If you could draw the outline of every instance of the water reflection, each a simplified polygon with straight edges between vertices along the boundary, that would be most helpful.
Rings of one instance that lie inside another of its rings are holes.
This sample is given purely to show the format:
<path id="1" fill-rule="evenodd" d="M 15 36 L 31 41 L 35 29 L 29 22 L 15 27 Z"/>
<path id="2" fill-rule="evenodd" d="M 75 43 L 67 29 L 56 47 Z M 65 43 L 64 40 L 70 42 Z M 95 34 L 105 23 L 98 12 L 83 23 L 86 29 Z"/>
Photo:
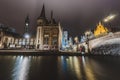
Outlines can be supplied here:
<path id="1" fill-rule="evenodd" d="M 68 73 L 66 72 L 70 72 L 70 75 L 74 75 L 75 76 L 74 79 L 81 80 L 96 80 L 94 76 L 93 69 L 92 71 L 92 67 L 89 62 L 88 60 L 86 63 L 87 58 L 83 57 L 85 56 L 79 57 L 75 57 L 77 56 L 71 57 L 72 56 L 66 57 L 67 56 L 63 56 L 62 55 L 61 60 L 60 62 L 60 59 L 58 59 L 60 63 L 61 62 L 61 63 L 60 66 L 61 64 L 61 69 L 62 71 Z"/>
<path id="2" fill-rule="evenodd" d="M 119 74 L 120 70 L 119 68 L 120 66 L 120 57 L 107 57 L 109 56 L 103 57 L 94 57 L 74 56 L 0 56 L 0 80 L 119 80 L 120 78 Z"/>
<path id="3" fill-rule="evenodd" d="M 27 78 L 27 76 L 29 72 L 30 65 L 31 57 L 29 57 L 17 56 L 16 59 L 12 73 L 12 80 L 26 80 Z"/>
<path id="4" fill-rule="evenodd" d="M 85 57 L 83 55 L 82 57 L 82 61 L 83 65 L 84 69 L 83 67 L 86 77 L 86 80 L 96 80 L 94 76 L 93 70 L 91 64 L 90 65 L 89 61 L 85 61 Z M 86 59 L 88 60 L 87 57 Z"/>

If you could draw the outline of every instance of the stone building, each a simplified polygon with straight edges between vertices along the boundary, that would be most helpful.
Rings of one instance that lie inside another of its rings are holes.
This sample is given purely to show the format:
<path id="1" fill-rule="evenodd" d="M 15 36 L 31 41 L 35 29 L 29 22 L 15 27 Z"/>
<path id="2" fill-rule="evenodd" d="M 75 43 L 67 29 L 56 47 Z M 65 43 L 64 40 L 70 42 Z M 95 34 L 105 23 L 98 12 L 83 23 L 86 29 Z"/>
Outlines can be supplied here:
<path id="1" fill-rule="evenodd" d="M 51 18 L 49 22 L 47 18 L 46 19 L 45 11 L 45 7 L 44 4 L 40 15 L 37 20 L 37 26 L 36 41 L 36 49 L 39 50 L 59 50 L 61 46 L 62 38 L 62 31 L 60 23 L 56 22 L 54 18 L 53 17 L 53 11 L 51 11 Z"/>
<path id="2" fill-rule="evenodd" d="M 0 24 L 0 49 L 5 48 L 11 47 L 10 46 L 13 42 L 14 44 L 14 38 L 19 36 L 15 31 L 14 29 L 3 24 Z"/>
<path id="3" fill-rule="evenodd" d="M 1 24 L 0 25 L 0 49 L 13 49 L 24 48 L 28 49 L 27 48 L 31 49 L 30 48 L 32 49 L 35 48 L 35 38 L 34 37 L 26 38 L 25 37 L 20 35 L 17 33 L 16 33 L 15 29 L 12 28 L 8 26 Z"/>

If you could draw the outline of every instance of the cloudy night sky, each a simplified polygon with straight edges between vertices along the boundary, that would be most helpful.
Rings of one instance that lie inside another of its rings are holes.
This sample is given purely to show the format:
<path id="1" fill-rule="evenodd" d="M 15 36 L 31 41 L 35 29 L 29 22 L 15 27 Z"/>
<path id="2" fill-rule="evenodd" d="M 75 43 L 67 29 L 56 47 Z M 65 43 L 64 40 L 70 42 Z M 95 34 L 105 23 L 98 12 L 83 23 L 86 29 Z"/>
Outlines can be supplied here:
<path id="1" fill-rule="evenodd" d="M 46 14 L 46 15 L 49 20 L 50 16 L 50 11 L 53 10 L 54 14 L 54 18 L 58 21 L 59 19 L 64 29 L 69 31 L 70 35 L 74 36 L 79 35 L 86 30 L 95 28 L 97 23 L 101 20 L 108 15 L 112 13 L 118 14 L 118 16 L 112 21 L 108 23 L 114 26 L 120 26 L 120 19 L 119 15 L 120 11 L 120 0 L 0 0 L 0 23 L 2 23 L 10 26 L 16 29 L 17 32 L 22 34 L 24 32 L 24 28 L 25 24 L 24 22 L 26 17 L 28 13 L 30 17 L 30 23 L 31 31 L 34 31 L 36 28 L 36 20 L 37 18 L 40 14 L 42 7 L 43 3 L 45 4 Z"/>

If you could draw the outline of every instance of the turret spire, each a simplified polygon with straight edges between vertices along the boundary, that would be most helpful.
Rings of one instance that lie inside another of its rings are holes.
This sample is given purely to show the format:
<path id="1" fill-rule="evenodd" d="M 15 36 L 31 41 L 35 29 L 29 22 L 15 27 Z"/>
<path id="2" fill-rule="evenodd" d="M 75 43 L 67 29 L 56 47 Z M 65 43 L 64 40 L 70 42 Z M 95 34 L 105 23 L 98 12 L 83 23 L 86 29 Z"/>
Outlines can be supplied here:
<path id="1" fill-rule="evenodd" d="M 53 18 L 53 11 L 51 9 L 51 21 Z"/>
<path id="2" fill-rule="evenodd" d="M 45 18 L 46 18 L 45 12 L 45 8 L 44 3 L 41 11 L 40 17 Z"/>
<path id="3" fill-rule="evenodd" d="M 51 24 L 53 24 L 53 11 L 51 9 Z"/>

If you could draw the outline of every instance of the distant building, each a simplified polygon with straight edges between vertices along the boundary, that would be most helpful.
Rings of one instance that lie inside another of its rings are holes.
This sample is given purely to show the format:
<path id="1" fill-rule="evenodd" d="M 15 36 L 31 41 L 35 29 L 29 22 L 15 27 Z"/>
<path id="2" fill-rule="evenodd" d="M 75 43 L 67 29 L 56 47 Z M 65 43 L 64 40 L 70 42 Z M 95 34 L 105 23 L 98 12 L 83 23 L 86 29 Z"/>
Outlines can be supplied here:
<path id="1" fill-rule="evenodd" d="M 15 32 L 15 29 L 14 29 L 3 24 L 0 24 L 0 50 L 2 48 L 6 48 L 10 47 L 10 45 L 14 43 L 14 38 L 16 38 L 20 36 L 20 35 Z"/>
<path id="2" fill-rule="evenodd" d="M 104 26 L 100 21 L 99 23 L 94 31 L 94 36 L 96 37 L 104 35 L 108 33 L 108 29 L 105 27 Z"/>
<path id="3" fill-rule="evenodd" d="M 88 39 L 84 36 L 85 35 L 81 36 L 80 42 L 82 43 L 86 41 Z"/>
<path id="4" fill-rule="evenodd" d="M 68 42 L 69 46 L 73 46 L 73 41 L 72 37 L 69 37 L 69 41 Z"/>
<path id="5" fill-rule="evenodd" d="M 62 35 L 63 33 L 62 40 L 62 49 L 66 49 L 64 48 L 68 47 L 68 31 L 63 31 Z"/>
<path id="6" fill-rule="evenodd" d="M 90 30 L 87 31 L 83 34 L 85 34 L 84 38 L 85 37 L 89 39 L 95 38 L 94 37 L 94 33 Z"/>

